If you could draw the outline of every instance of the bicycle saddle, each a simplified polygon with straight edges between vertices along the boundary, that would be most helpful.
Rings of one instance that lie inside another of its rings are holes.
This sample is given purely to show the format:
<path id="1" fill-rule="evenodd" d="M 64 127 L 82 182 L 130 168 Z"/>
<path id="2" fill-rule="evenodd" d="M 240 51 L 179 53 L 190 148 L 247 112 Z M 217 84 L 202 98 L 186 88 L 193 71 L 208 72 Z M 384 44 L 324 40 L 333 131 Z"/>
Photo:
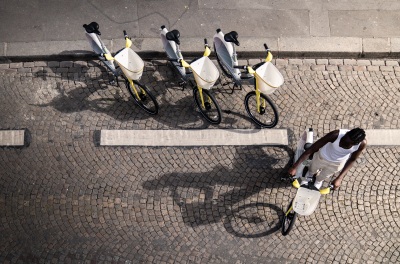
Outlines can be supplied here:
<path id="1" fill-rule="evenodd" d="M 179 31 L 175 29 L 176 30 L 169 31 L 166 35 L 167 40 L 174 41 L 179 45 L 180 45 L 179 36 L 180 38 L 180 33 Z"/>
<path id="2" fill-rule="evenodd" d="M 83 26 L 85 29 L 87 33 L 96 33 L 97 35 L 101 35 L 101 34 L 99 30 L 99 26 L 97 22 L 91 22 L 89 25 L 85 24 Z"/>
<path id="3" fill-rule="evenodd" d="M 236 31 L 232 31 L 224 35 L 224 40 L 227 42 L 232 42 L 238 46 L 240 45 L 240 44 L 237 38 L 238 38 L 238 33 Z"/>

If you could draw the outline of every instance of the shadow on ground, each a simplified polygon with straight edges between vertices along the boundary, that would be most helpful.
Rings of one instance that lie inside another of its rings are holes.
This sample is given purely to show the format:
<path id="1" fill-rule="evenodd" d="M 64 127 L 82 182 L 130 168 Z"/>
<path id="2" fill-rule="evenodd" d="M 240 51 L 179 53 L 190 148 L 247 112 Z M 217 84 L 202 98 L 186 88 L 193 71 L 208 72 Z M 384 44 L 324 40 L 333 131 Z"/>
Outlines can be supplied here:
<path id="1" fill-rule="evenodd" d="M 283 213 L 279 205 L 274 204 L 275 197 L 267 197 L 266 190 L 287 186 L 287 183 L 281 183 L 280 178 L 286 173 L 294 153 L 287 146 L 265 147 L 252 147 L 237 148 L 233 168 L 217 165 L 210 171 L 199 173 L 175 173 L 167 174 L 158 179 L 146 181 L 143 185 L 146 190 L 168 189 L 175 203 L 180 207 L 183 220 L 185 224 L 193 227 L 222 222 L 227 231 L 239 237 L 259 237 L 268 235 L 278 230 L 280 226 L 280 219 Z"/>

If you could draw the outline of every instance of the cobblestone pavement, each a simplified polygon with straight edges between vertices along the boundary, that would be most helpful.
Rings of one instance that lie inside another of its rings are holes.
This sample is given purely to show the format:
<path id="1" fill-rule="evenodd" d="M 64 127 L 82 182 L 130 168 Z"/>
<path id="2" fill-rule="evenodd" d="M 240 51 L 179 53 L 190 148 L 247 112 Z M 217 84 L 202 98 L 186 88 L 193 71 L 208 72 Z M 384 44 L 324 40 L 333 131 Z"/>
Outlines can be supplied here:
<path id="1" fill-rule="evenodd" d="M 299 218 L 290 236 L 283 237 L 279 230 L 279 220 L 296 190 L 279 180 L 290 164 L 296 137 L 307 127 L 313 126 L 319 137 L 335 128 L 361 126 L 367 129 L 399 129 L 400 85 L 400 68 L 397 61 L 298 59 L 277 59 L 275 63 L 284 75 L 285 84 L 271 97 L 279 108 L 280 120 L 277 128 L 289 128 L 291 146 L 262 147 L 258 146 L 238 147 L 100 147 L 95 142 L 100 129 L 156 129 L 217 128 L 204 123 L 194 105 L 190 89 L 180 90 L 173 72 L 164 61 L 148 61 L 143 79 L 156 95 L 161 107 L 159 115 L 152 118 L 135 106 L 125 90 L 108 84 L 109 76 L 98 61 L 54 62 L 35 62 L 0 64 L 0 129 L 29 129 L 31 136 L 30 146 L 23 148 L 0 148 L 0 214 L 1 218 L 0 263 L 265 263 L 377 263 L 399 263 L 400 256 L 399 177 L 400 147 L 370 147 L 350 172 L 339 191 L 322 199 L 314 215 Z M 215 93 L 224 111 L 223 121 L 218 128 L 254 128 L 244 111 L 243 98 L 252 87 L 247 86 L 229 95 L 230 86 L 223 77 Z"/>

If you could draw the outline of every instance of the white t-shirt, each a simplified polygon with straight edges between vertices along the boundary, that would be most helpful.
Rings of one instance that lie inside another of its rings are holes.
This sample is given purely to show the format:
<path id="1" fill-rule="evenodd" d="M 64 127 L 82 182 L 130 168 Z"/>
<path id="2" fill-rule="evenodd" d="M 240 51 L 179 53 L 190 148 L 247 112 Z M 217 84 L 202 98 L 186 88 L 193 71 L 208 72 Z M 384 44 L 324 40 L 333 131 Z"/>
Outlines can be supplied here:
<path id="1" fill-rule="evenodd" d="M 357 145 L 355 145 L 349 149 L 345 149 L 340 147 L 339 144 L 341 139 L 349 130 L 345 129 L 341 129 L 340 128 L 338 137 L 333 143 L 329 142 L 320 149 L 320 153 L 323 159 L 324 159 L 331 162 L 342 162 L 348 159 L 353 152 L 357 151 L 361 143 Z"/>

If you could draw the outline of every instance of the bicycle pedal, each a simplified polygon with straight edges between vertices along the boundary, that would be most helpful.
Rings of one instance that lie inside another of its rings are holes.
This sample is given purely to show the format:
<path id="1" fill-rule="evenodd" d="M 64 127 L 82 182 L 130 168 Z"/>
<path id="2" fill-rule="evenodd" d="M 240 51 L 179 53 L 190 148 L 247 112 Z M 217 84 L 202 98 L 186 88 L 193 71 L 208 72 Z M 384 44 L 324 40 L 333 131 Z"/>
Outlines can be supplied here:
<path id="1" fill-rule="evenodd" d="M 109 84 L 111 85 L 115 85 L 116 83 L 115 79 L 111 79 L 110 81 L 109 79 Z"/>

